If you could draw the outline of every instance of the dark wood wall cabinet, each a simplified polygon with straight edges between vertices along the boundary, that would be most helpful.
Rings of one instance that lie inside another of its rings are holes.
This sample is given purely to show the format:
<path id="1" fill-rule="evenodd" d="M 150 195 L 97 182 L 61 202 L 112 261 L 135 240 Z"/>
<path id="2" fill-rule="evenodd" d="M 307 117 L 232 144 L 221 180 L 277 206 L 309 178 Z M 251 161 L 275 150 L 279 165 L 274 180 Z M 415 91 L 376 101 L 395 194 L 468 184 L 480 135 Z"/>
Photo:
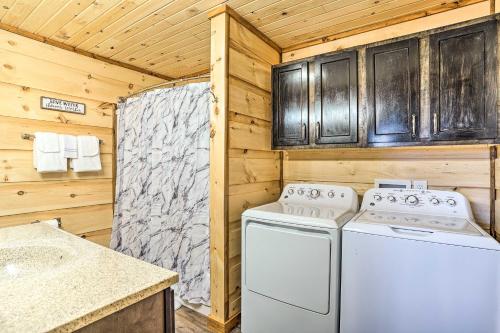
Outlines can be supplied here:
<path id="1" fill-rule="evenodd" d="M 309 109 L 308 86 L 308 61 L 300 63 L 273 69 L 273 145 L 283 146 L 296 145 L 307 145 L 309 142 Z"/>
<path id="2" fill-rule="evenodd" d="M 497 115 L 496 70 L 497 26 L 495 21 L 430 35 L 430 105 L 431 140 L 452 140 L 497 138 Z"/>
<path id="3" fill-rule="evenodd" d="M 358 138 L 357 73 L 357 51 L 353 51 L 335 54 L 330 56 L 318 57 L 315 62 L 315 96 L 314 129 L 315 144 L 356 143 Z"/>
<path id="4" fill-rule="evenodd" d="M 368 119 L 367 134 L 369 143 L 402 142 L 419 141 L 419 91 L 419 42 L 416 38 L 388 44 L 366 49 L 367 91 L 367 105 Z"/>
<path id="5" fill-rule="evenodd" d="M 456 29 L 440 29 L 421 33 L 412 38 L 360 47 L 354 50 L 316 56 L 298 63 L 282 64 L 273 67 L 273 144 L 274 148 L 349 147 L 483 143 L 497 143 L 497 60 L 497 19 L 490 19 Z M 358 70 L 366 81 L 358 85 Z M 358 53 L 365 57 L 358 60 Z M 362 113 L 358 114 L 358 104 Z M 357 52 L 365 48 L 366 52 Z"/>

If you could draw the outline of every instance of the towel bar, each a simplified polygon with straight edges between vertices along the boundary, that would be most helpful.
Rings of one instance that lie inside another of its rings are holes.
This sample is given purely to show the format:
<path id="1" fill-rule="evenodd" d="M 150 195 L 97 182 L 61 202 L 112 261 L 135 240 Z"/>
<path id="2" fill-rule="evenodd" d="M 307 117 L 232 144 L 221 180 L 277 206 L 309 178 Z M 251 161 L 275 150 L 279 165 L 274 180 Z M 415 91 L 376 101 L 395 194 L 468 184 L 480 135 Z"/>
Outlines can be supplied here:
<path id="1" fill-rule="evenodd" d="M 25 133 L 21 135 L 21 138 L 25 140 L 32 140 L 36 137 L 32 134 Z M 99 140 L 99 144 L 104 144 L 104 141 L 100 139 Z"/>

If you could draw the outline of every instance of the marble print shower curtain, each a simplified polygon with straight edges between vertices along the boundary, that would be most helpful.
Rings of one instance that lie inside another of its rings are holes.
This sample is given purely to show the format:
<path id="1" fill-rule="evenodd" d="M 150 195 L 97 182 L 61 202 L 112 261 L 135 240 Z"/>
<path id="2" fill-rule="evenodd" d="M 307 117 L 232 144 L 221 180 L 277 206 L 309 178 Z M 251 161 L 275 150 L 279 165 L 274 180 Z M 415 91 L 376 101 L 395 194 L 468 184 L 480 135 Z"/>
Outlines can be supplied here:
<path id="1" fill-rule="evenodd" d="M 209 212 L 208 208 L 209 172 L 209 120 L 210 92 L 208 83 L 194 83 L 180 87 L 156 90 L 128 99 L 118 107 L 118 130 L 116 195 L 111 247 L 123 253 L 178 272 L 180 276 L 180 281 L 173 289 L 180 298 L 191 303 L 209 305 L 210 297 L 209 258 Z"/>

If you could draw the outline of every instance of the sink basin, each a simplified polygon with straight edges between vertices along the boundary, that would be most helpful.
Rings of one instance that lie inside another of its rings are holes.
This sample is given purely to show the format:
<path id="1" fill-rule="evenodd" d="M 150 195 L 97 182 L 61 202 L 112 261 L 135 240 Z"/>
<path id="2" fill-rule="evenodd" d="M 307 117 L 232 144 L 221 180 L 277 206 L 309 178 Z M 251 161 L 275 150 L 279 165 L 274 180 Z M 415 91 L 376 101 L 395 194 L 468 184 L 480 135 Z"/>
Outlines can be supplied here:
<path id="1" fill-rule="evenodd" d="M 75 257 L 74 253 L 63 247 L 44 245 L 30 245 L 28 246 L 0 247 L 0 280 L 7 279 L 43 274 L 45 272 L 52 272 L 62 267 L 69 262 Z"/>

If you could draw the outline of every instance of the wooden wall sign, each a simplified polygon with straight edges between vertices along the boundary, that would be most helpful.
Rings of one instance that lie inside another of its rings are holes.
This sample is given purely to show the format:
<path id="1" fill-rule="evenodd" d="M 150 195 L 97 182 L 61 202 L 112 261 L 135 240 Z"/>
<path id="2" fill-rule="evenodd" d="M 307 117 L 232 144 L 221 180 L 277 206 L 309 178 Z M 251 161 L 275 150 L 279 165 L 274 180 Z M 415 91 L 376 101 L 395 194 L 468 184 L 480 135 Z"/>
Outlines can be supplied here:
<path id="1" fill-rule="evenodd" d="M 42 96 L 41 99 L 41 108 L 44 109 L 58 111 L 80 114 L 84 115 L 86 111 L 86 105 L 82 103 L 73 102 L 59 99 Z"/>

